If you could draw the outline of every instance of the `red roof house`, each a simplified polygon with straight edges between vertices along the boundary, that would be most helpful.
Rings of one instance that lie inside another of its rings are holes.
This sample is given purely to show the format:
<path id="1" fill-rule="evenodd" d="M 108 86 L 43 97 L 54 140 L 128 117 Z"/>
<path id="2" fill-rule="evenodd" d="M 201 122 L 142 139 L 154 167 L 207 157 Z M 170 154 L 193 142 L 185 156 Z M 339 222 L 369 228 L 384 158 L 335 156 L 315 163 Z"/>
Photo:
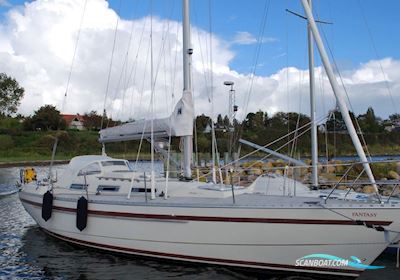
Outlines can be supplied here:
<path id="1" fill-rule="evenodd" d="M 78 114 L 73 115 L 71 114 L 61 114 L 62 118 L 65 120 L 67 128 L 71 129 L 84 130 L 85 130 L 84 123 L 84 117 Z"/>

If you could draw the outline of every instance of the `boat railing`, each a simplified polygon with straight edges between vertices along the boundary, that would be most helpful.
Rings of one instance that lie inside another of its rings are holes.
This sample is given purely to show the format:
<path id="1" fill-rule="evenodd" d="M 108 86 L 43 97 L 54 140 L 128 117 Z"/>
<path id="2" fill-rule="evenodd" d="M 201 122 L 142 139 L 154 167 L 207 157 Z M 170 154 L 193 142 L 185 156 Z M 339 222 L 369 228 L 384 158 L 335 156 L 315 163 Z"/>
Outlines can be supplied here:
<path id="1" fill-rule="evenodd" d="M 397 172 L 400 167 L 398 160 L 387 160 L 383 161 L 372 161 L 368 162 L 373 168 L 374 172 L 378 173 L 376 178 L 382 178 L 383 169 L 386 173 L 389 170 L 394 173 L 399 178 L 391 178 L 395 180 L 379 180 L 372 182 L 366 179 L 363 162 L 338 162 L 322 164 L 318 164 L 318 168 L 325 171 L 321 172 L 320 188 L 327 188 L 331 189 L 326 199 L 330 199 L 334 192 L 342 187 L 347 191 L 344 197 L 347 198 L 349 194 L 352 190 L 356 192 L 367 192 L 371 193 L 372 188 L 364 190 L 363 187 L 376 185 L 380 191 L 384 193 L 385 199 L 388 203 L 395 194 L 400 185 L 400 176 Z M 222 183 L 229 185 L 233 182 L 237 185 L 247 186 L 253 181 L 260 176 L 283 176 L 284 180 L 284 184 L 286 184 L 286 178 L 290 178 L 296 181 L 300 180 L 304 183 L 309 183 L 308 176 L 312 167 L 311 165 L 301 166 L 290 165 L 283 162 L 275 162 L 279 166 L 274 166 L 267 162 L 256 161 L 238 165 L 226 165 L 221 168 L 221 173 L 225 175 L 220 178 L 217 176 L 217 183 Z M 211 173 L 211 167 L 196 167 L 197 173 L 203 174 L 196 179 L 210 177 Z M 376 193 L 378 199 L 380 202 L 380 194 Z M 293 192 L 296 193 L 294 182 Z M 229 176 L 229 170 L 233 170 Z M 386 188 L 392 185 L 392 189 Z M 327 173 L 329 176 L 324 177 Z"/>
<path id="2" fill-rule="evenodd" d="M 377 186 L 379 191 L 375 194 L 380 202 L 380 192 L 383 196 L 385 201 L 389 202 L 392 197 L 398 194 L 400 184 L 398 180 L 400 180 L 400 160 L 385 160 L 383 161 L 369 161 L 373 171 L 378 180 L 375 182 L 368 181 L 363 164 L 364 162 L 359 161 L 353 162 L 337 162 L 319 163 L 317 168 L 321 170 L 319 184 L 319 189 L 330 189 L 329 193 L 325 199 L 329 199 L 338 190 L 346 190 L 344 197 L 346 199 L 352 190 L 356 192 L 370 194 L 374 191 L 372 187 Z M 259 176 L 278 176 L 283 177 L 284 190 L 289 190 L 290 195 L 296 195 L 296 181 L 308 185 L 312 188 L 309 175 L 311 171 L 312 165 L 305 165 L 299 166 L 281 161 L 268 161 L 257 160 L 249 162 L 232 162 L 215 168 L 216 176 L 212 176 L 212 166 L 199 166 L 193 167 L 194 181 L 211 182 L 216 179 L 214 183 L 228 186 L 232 184 L 244 187 L 250 186 Z M 398 178 L 387 177 L 395 180 L 380 180 L 389 170 L 394 172 Z M 180 170 L 168 170 L 169 174 L 174 174 L 177 178 L 183 172 Z M 371 189 L 366 187 L 372 185 Z"/>

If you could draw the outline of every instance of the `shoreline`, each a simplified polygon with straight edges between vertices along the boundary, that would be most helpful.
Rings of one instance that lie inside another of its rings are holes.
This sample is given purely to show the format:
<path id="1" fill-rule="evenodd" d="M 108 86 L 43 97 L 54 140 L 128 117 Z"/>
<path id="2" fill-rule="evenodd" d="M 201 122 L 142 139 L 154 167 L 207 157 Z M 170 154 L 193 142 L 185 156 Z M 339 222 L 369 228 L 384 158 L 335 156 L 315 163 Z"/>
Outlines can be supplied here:
<path id="1" fill-rule="evenodd" d="M 0 168 L 16 167 L 35 166 L 46 166 L 50 165 L 51 161 L 52 160 L 34 160 L 32 161 L 26 161 L 6 162 L 0 162 Z M 56 165 L 66 164 L 70 161 L 68 160 L 54 160 L 53 164 Z"/>
<path id="2" fill-rule="evenodd" d="M 0 161 L 0 168 L 18 167 L 39 166 L 49 166 L 51 162 L 50 158 L 47 160 L 34 160 L 14 161 L 9 161 L 11 162 L 4 161 Z M 68 164 L 73 157 L 72 157 L 68 159 L 62 159 L 54 160 L 53 164 L 56 165 Z M 146 156 L 144 156 L 139 158 L 140 161 L 147 161 L 151 160 Z M 137 157 L 134 157 L 130 158 L 124 158 L 125 159 L 129 161 L 135 161 Z M 123 157 L 118 156 L 110 155 L 111 157 L 118 158 L 123 158 Z"/>

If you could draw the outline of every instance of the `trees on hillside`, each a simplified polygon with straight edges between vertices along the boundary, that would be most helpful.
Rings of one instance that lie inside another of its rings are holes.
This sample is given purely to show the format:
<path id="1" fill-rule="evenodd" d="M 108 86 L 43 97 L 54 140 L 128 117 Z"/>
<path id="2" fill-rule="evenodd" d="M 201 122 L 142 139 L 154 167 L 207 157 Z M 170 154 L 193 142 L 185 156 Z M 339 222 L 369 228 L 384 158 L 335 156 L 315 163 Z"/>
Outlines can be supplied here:
<path id="1" fill-rule="evenodd" d="M 83 123 L 84 127 L 88 130 L 101 130 L 102 116 L 100 115 L 95 111 L 91 111 L 90 113 L 85 113 L 85 115 L 83 117 Z"/>
<path id="2" fill-rule="evenodd" d="M 326 123 L 326 127 L 328 131 L 345 131 L 347 130 L 346 125 L 342 116 L 341 112 L 337 109 L 333 111 L 332 110 L 330 117 L 327 121 Z M 349 111 L 350 116 L 354 125 L 356 124 L 355 122 L 356 118 L 353 112 Z"/>
<path id="3" fill-rule="evenodd" d="M 203 133 L 206 129 L 206 128 L 211 126 L 211 118 L 203 114 L 198 116 L 197 115 L 195 122 L 196 120 L 196 126 L 197 132 L 198 134 Z"/>
<path id="4" fill-rule="evenodd" d="M 372 107 L 368 107 L 368 108 L 365 114 L 361 114 L 356 117 L 353 112 L 349 112 L 354 125 L 358 130 L 356 122 L 357 121 L 363 133 L 380 133 L 384 131 L 384 127 L 385 123 L 392 122 L 392 123 L 399 120 L 399 114 L 390 115 L 388 120 L 382 121 L 382 119 L 376 116 Z M 341 114 L 337 109 L 331 113 L 331 117 L 327 120 L 326 124 L 327 130 L 332 132 L 335 131 L 347 131 L 345 123 Z"/>
<path id="5" fill-rule="evenodd" d="M 250 129 L 257 130 L 265 128 L 265 119 L 267 115 L 263 112 L 260 110 L 255 113 L 249 113 L 247 116 L 246 123 L 246 127 L 248 127 Z"/>
<path id="6" fill-rule="evenodd" d="M 376 117 L 374 111 L 372 107 L 369 107 L 366 113 L 358 116 L 357 119 L 359 123 L 361 130 L 361 131 L 371 133 L 377 133 L 381 132 L 385 129 L 384 128 L 382 124 L 382 120 L 380 118 Z"/>
<path id="7" fill-rule="evenodd" d="M 34 112 L 34 115 L 25 119 L 24 126 L 25 130 L 51 130 L 64 129 L 66 128 L 66 124 L 65 120 L 61 117 L 60 111 L 57 110 L 55 106 L 49 105 L 44 105 Z"/>
<path id="8" fill-rule="evenodd" d="M 24 88 L 20 86 L 16 80 L 12 77 L 8 76 L 4 73 L 0 73 L 0 116 L 8 116 L 12 114 L 16 113 L 18 107 L 20 103 L 20 101 L 24 95 Z"/>

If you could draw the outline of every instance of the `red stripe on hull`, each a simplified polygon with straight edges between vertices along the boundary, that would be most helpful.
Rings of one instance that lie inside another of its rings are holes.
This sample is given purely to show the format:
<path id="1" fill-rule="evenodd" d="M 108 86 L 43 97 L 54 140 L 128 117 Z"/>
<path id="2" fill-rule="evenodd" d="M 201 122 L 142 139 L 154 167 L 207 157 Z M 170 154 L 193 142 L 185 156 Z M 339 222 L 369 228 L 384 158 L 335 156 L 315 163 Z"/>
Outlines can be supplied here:
<path id="1" fill-rule="evenodd" d="M 170 220 L 189 221 L 209 221 L 228 222 L 251 223 L 268 223 L 291 224 L 313 224 L 336 225 L 359 225 L 355 220 L 330 220 L 292 219 L 270 218 L 258 218 L 228 217 L 206 216 L 171 215 L 161 214 L 151 214 L 137 213 L 119 212 L 92 210 L 88 209 L 88 214 L 91 215 L 115 217 L 135 218 L 146 219 Z M 376 225 L 387 226 L 391 224 L 391 221 L 361 221 L 368 225 Z M 53 206 L 54 210 L 74 213 L 77 209 L 58 206 Z M 21 201 L 38 207 L 42 207 L 42 203 L 35 202 L 21 198 Z"/>

